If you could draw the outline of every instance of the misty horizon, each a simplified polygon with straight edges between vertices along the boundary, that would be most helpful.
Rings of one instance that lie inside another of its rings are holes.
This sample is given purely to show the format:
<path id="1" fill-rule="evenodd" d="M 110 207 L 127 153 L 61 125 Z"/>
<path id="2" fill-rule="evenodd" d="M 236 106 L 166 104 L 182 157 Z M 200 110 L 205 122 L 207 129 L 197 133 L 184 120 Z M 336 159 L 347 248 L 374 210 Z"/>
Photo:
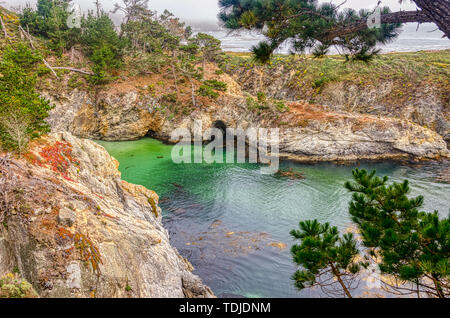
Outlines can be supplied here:
<path id="1" fill-rule="evenodd" d="M 218 15 L 219 11 L 218 0 L 149 0 L 149 8 L 160 13 L 167 9 L 182 20 L 194 26 L 201 24 L 212 25 L 212 24 L 219 25 Z M 366 0 L 363 4 L 358 0 L 348 0 L 343 6 L 343 8 L 353 8 L 358 10 L 364 8 L 374 8 L 379 0 Z M 385 0 L 380 4 L 389 6 L 393 10 L 412 10 L 417 9 L 415 5 L 408 2 L 400 5 L 397 0 Z M 2 3 L 11 9 L 18 9 L 28 4 L 35 5 L 36 0 L 4 0 Z M 109 13 L 115 22 L 120 24 L 121 20 L 121 14 L 111 14 L 114 4 L 122 1 L 112 1 L 102 0 L 101 3 L 105 11 Z M 73 0 L 72 3 L 79 4 L 84 12 L 94 9 L 94 0 Z M 319 1 L 322 2 L 330 2 L 328 1 Z"/>
<path id="2" fill-rule="evenodd" d="M 192 27 L 195 33 L 200 32 L 208 33 L 222 41 L 222 49 L 230 51 L 247 52 L 260 41 L 264 39 L 262 35 L 256 32 L 246 30 L 235 32 L 230 36 L 228 31 L 222 28 L 217 16 L 219 12 L 218 0 L 149 0 L 149 8 L 160 14 L 165 10 L 168 10 Z M 416 51 L 426 49 L 445 49 L 450 47 L 450 43 L 446 39 L 442 39 L 443 33 L 430 23 L 424 23 L 416 30 L 417 24 L 408 23 L 403 27 L 399 37 L 394 42 L 382 47 L 382 52 L 405 51 Z M 119 13 L 113 14 L 114 3 L 122 1 L 108 1 L 104 0 L 100 2 L 104 11 L 109 13 L 111 18 L 118 27 L 123 20 L 123 15 Z M 367 9 L 374 8 L 377 4 L 379 0 L 366 0 L 363 5 L 360 0 L 348 0 L 341 8 Z M 412 10 L 416 9 L 415 4 L 405 0 L 403 4 L 399 4 L 397 0 L 383 0 L 380 5 L 388 5 L 393 11 L 402 10 Z M 17 11 L 27 3 L 34 5 L 38 0 L 5 0 L 2 5 Z M 84 13 L 95 9 L 94 0 L 73 0 L 72 3 L 79 5 Z M 289 53 L 289 47 L 280 50 L 285 53 Z"/>

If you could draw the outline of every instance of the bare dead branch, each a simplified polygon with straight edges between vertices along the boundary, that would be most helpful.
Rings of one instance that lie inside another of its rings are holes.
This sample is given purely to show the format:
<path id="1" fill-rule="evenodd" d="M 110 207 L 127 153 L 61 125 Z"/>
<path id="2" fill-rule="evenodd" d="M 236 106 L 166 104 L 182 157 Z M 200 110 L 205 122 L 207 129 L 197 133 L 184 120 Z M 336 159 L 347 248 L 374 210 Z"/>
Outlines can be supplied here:
<path id="1" fill-rule="evenodd" d="M 71 71 L 72 72 L 76 72 L 87 75 L 93 76 L 94 74 L 93 72 L 85 71 L 86 70 L 77 69 L 70 67 L 53 67 L 53 69 L 58 70 L 58 69 Z"/>

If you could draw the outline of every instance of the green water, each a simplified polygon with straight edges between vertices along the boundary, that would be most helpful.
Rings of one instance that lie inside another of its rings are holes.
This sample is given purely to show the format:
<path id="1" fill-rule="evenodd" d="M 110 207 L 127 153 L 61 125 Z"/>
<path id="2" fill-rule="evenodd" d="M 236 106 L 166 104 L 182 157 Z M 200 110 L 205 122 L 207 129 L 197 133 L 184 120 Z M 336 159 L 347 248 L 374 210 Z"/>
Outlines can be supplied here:
<path id="1" fill-rule="evenodd" d="M 119 161 L 123 179 L 129 182 L 140 184 L 156 191 L 160 196 L 160 204 L 163 210 L 165 227 L 169 230 L 172 244 L 195 266 L 195 271 L 217 295 L 230 294 L 252 297 L 298 297 L 317 296 L 315 291 L 296 291 L 289 278 L 296 269 L 291 260 L 289 250 L 293 243 L 289 233 L 301 220 L 312 219 L 326 221 L 345 229 L 349 226 L 348 205 L 350 196 L 342 185 L 351 178 L 351 170 L 356 166 L 341 166 L 330 164 L 305 165 L 283 161 L 280 166 L 283 170 L 291 168 L 302 173 L 305 178 L 301 180 L 291 180 L 284 177 L 260 174 L 259 164 L 174 164 L 171 159 L 171 147 L 153 139 L 147 138 L 138 141 L 122 142 L 99 142 Z M 426 210 L 439 210 L 443 216 L 450 212 L 450 184 L 437 182 L 437 175 L 448 167 L 448 163 L 409 166 L 391 163 L 362 163 L 357 167 L 377 170 L 379 174 L 389 176 L 392 181 L 410 180 L 413 188 L 412 195 L 424 194 Z"/>

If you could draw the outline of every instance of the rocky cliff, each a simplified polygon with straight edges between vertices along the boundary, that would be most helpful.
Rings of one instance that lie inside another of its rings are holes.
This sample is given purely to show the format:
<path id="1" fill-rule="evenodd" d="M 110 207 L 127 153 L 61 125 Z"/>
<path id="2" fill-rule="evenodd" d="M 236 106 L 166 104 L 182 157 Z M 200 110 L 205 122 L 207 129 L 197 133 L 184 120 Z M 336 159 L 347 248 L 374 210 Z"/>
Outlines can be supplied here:
<path id="1" fill-rule="evenodd" d="M 61 89 L 58 93 L 45 91 L 45 95 L 56 105 L 49 120 L 54 131 L 69 131 L 80 137 L 113 141 L 137 139 L 149 135 L 169 141 L 171 133 L 175 128 L 184 127 L 192 130 L 194 120 L 200 120 L 204 130 L 220 123 L 230 128 L 267 127 L 280 127 L 280 153 L 283 157 L 304 161 L 324 161 L 391 158 L 437 158 L 448 155 L 446 142 L 437 132 L 406 119 L 346 111 L 304 102 L 271 100 L 263 105 L 259 104 L 256 97 L 242 89 L 238 82 L 226 74 L 217 75 L 213 68 L 207 74 L 207 79 L 215 79 L 227 83 L 228 90 L 215 99 L 198 98 L 196 107 L 186 107 L 187 102 L 178 101 L 172 104 L 165 101 L 164 97 L 170 87 L 155 91 L 156 76 L 129 77 L 124 81 L 106 85 L 94 93 L 78 88 L 72 89 Z M 180 97 L 189 100 L 190 89 L 181 87 Z M 184 106 L 183 113 L 178 109 Z"/>
<path id="2" fill-rule="evenodd" d="M 2 209 L 0 232 L 0 275 L 12 271 L 19 272 L 31 284 L 41 297 L 213 297 L 213 293 L 192 272 L 192 266 L 170 245 L 168 233 L 162 226 L 157 194 L 141 186 L 133 185 L 121 180 L 117 162 L 102 147 L 91 141 L 77 138 L 68 133 L 54 133 L 34 143 L 24 159 L 18 160 L 10 156 L 2 156 L 0 163 L 0 202 Z"/>

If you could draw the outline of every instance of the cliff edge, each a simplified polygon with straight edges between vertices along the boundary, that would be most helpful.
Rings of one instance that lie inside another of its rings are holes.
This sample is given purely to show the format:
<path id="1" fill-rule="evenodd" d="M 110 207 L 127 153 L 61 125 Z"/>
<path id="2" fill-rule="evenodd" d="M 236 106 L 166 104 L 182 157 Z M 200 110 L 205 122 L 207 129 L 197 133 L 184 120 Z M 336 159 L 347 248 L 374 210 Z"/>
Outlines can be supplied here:
<path id="1" fill-rule="evenodd" d="M 192 274 L 192 265 L 186 260 L 170 245 L 168 233 L 162 226 L 157 194 L 141 186 L 133 185 L 121 180 L 118 164 L 102 147 L 91 141 L 77 138 L 67 132 L 51 134 L 33 143 L 23 159 L 18 160 L 10 156 L 1 156 L 0 161 L 0 202 L 2 206 L 0 220 L 0 275 L 14 271 L 30 282 L 40 297 L 214 297 L 212 291 L 196 276 Z"/>

